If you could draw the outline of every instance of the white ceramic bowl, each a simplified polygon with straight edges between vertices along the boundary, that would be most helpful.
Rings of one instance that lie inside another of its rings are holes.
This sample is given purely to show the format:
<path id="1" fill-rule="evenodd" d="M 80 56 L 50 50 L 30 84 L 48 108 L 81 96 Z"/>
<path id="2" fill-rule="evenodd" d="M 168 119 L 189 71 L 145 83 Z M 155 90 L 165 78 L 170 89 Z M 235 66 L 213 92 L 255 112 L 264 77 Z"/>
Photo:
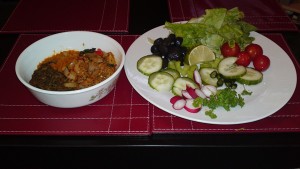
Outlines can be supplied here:
<path id="1" fill-rule="evenodd" d="M 108 36 L 99 33 L 84 31 L 69 31 L 71 32 L 66 32 L 54 34 L 39 40 L 29 46 L 22 52 L 17 60 L 15 67 L 16 74 L 21 83 L 25 85 L 37 99 L 46 104 L 51 106 L 63 108 L 71 108 L 84 106 L 96 102 L 104 97 L 113 90 L 124 64 L 125 58 L 125 54 L 124 50 L 118 42 Z M 58 52 L 66 50 L 79 50 L 88 49 L 90 48 L 99 48 L 107 52 L 111 52 L 114 54 L 117 64 L 117 69 L 115 73 L 107 79 L 96 85 L 83 89 L 71 91 L 50 91 L 37 88 L 29 84 L 32 75 L 38 64 L 46 58 Z"/>

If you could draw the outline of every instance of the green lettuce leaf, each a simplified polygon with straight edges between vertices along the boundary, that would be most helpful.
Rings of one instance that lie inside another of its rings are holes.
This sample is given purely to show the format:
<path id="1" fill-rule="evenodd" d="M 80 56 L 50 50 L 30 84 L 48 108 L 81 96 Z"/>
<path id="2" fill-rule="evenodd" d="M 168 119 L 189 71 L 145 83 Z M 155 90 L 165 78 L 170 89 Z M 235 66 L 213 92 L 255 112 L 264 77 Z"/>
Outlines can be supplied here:
<path id="1" fill-rule="evenodd" d="M 185 23 L 175 23 L 165 22 L 165 28 L 169 30 L 179 37 L 183 37 L 183 45 L 189 49 L 199 45 L 205 45 L 209 47 L 218 55 L 220 55 L 220 48 L 223 43 L 228 42 L 231 44 L 237 42 L 243 50 L 247 44 L 249 44 L 255 39 L 252 37 L 250 37 L 250 32 L 256 30 L 256 27 L 244 21 L 243 22 L 244 13 L 237 8 L 233 8 L 229 10 L 225 8 L 217 8 L 213 9 L 209 9 L 205 10 L 205 14 L 198 18 L 192 18 L 189 22 Z"/>

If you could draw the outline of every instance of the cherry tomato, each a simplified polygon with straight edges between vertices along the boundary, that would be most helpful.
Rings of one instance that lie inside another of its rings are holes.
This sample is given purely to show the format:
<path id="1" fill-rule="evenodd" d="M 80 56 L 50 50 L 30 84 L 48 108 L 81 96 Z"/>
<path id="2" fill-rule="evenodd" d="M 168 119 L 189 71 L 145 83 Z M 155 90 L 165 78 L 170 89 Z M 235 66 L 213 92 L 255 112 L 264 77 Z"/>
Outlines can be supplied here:
<path id="1" fill-rule="evenodd" d="M 241 65 L 245 67 L 246 67 L 250 64 L 251 60 L 251 58 L 249 54 L 247 52 L 243 51 L 239 53 L 237 57 L 238 58 L 236 62 L 236 64 Z"/>
<path id="2" fill-rule="evenodd" d="M 263 54 L 263 50 L 261 46 L 257 44 L 250 44 L 246 46 L 245 50 L 248 54 L 249 52 L 249 54 L 251 58 L 251 60 L 254 60 L 255 57 Z"/>
<path id="3" fill-rule="evenodd" d="M 240 48 L 238 44 L 236 43 L 231 47 L 227 41 L 226 43 L 224 43 L 221 47 L 221 52 L 224 57 L 235 56 L 235 58 L 238 54 L 239 52 L 240 54 Z"/>
<path id="4" fill-rule="evenodd" d="M 255 69 L 259 71 L 263 71 L 269 68 L 270 64 L 270 60 L 267 56 L 263 55 L 258 55 L 260 56 L 256 56 L 253 61 L 253 65 Z"/>

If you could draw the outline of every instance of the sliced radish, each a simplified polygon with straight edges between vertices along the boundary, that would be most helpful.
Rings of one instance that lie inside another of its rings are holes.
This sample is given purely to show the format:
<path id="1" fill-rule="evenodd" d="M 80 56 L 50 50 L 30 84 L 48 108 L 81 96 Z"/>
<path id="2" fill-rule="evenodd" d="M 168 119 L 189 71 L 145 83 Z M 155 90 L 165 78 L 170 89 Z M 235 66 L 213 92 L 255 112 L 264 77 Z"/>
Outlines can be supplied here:
<path id="1" fill-rule="evenodd" d="M 201 89 L 195 89 L 195 94 L 196 92 L 197 96 L 203 98 L 203 99 L 207 97 L 202 91 Z"/>
<path id="2" fill-rule="evenodd" d="M 175 110 L 180 110 L 184 108 L 186 104 L 187 101 L 184 99 L 179 99 L 181 100 L 177 100 L 172 106 Z"/>
<path id="3" fill-rule="evenodd" d="M 179 100 L 184 99 L 182 97 L 175 95 L 177 96 L 173 96 L 170 100 L 170 103 L 174 104 Z"/>
<path id="4" fill-rule="evenodd" d="M 186 105 L 185 103 L 184 109 L 188 111 L 188 112 L 195 113 L 199 112 L 201 109 L 202 105 L 201 104 L 197 107 L 194 107 L 193 103 L 194 99 L 186 99 Z"/>
<path id="5" fill-rule="evenodd" d="M 206 86 L 212 93 L 214 96 L 217 92 L 217 88 L 215 86 L 211 85 L 206 85 Z"/>
<path id="6" fill-rule="evenodd" d="M 202 83 L 201 76 L 198 70 L 196 70 L 198 69 L 194 70 L 193 76 L 194 80 L 199 86 L 201 88 L 202 87 Z"/>
<path id="7" fill-rule="evenodd" d="M 217 91 L 217 88 L 215 86 L 211 85 L 204 85 L 201 89 L 204 94 L 208 97 L 212 96 L 210 95 L 215 95 Z"/>
<path id="8" fill-rule="evenodd" d="M 195 89 L 188 86 L 187 86 L 186 90 L 189 94 L 191 97 L 192 98 L 194 99 L 198 97 L 198 96 L 195 91 Z"/>
<path id="9" fill-rule="evenodd" d="M 182 90 L 181 93 L 182 91 L 182 96 L 186 99 L 191 99 L 192 97 L 187 90 Z"/>

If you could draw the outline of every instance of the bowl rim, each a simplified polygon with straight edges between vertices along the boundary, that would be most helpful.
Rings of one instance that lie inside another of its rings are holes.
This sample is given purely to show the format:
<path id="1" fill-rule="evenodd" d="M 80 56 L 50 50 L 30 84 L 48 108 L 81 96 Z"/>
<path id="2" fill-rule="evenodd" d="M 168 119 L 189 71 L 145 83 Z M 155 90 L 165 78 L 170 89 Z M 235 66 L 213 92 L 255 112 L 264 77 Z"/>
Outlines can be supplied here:
<path id="1" fill-rule="evenodd" d="M 112 79 L 119 75 L 124 66 L 125 60 L 125 53 L 124 49 L 119 42 L 112 38 L 107 35 L 98 32 L 88 31 L 66 31 L 64 32 L 56 33 L 42 38 L 34 42 L 25 48 L 18 57 L 15 66 L 15 72 L 19 81 L 23 84 L 28 88 L 35 91 L 46 94 L 59 95 L 68 95 L 72 94 L 83 93 L 94 89 L 106 84 L 107 83 Z M 99 83 L 89 87 L 77 90 L 65 91 L 53 91 L 41 89 L 31 85 L 22 78 L 20 74 L 18 66 L 20 65 L 20 61 L 23 56 L 25 56 L 26 55 L 22 55 L 33 46 L 40 42 L 45 40 L 54 36 L 60 36 L 66 34 L 71 34 L 74 33 L 79 33 L 94 34 L 97 36 L 102 36 L 112 41 L 121 53 L 121 61 L 117 69 L 110 77 Z"/>

